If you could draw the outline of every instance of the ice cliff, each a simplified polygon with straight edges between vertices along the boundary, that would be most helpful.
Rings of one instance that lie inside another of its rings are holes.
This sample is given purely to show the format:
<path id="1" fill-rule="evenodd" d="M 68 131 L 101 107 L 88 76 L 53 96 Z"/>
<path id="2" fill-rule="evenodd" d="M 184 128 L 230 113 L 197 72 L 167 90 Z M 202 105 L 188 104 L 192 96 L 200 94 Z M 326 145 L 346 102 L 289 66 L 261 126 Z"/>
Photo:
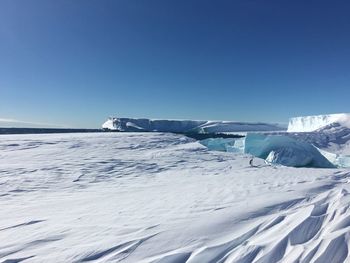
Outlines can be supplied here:
<path id="1" fill-rule="evenodd" d="M 298 141 L 292 138 L 286 136 L 280 135 L 247 134 L 245 141 L 245 145 L 244 152 L 263 159 L 270 163 L 274 163 L 287 166 L 300 167 L 308 167 L 331 168 L 335 167 L 332 163 L 319 152 L 317 148 L 310 144 L 305 142 Z"/>
<path id="2" fill-rule="evenodd" d="M 145 119 L 123 118 L 109 118 L 101 127 L 108 130 L 122 131 L 139 132 L 145 131 L 146 132 L 150 131 L 165 132 L 200 132 L 204 133 L 227 132 L 261 131 L 274 131 L 283 130 L 283 127 L 277 124 L 259 123 L 238 122 L 226 121 L 208 121 L 186 120 L 157 120 Z"/>
<path id="3" fill-rule="evenodd" d="M 267 163 L 295 167 L 306 167 L 329 168 L 334 168 L 336 164 L 340 164 L 335 161 L 337 157 L 332 155 L 328 158 L 310 143 L 299 141 L 290 137 L 282 135 L 268 135 L 257 133 L 248 133 L 246 137 L 237 139 L 212 138 L 200 141 L 201 144 L 211 150 L 231 152 L 244 153 L 260 158 L 265 159 Z M 344 163 L 345 166 L 348 163 Z"/>
<path id="4" fill-rule="evenodd" d="M 325 127 L 336 123 L 348 128 L 350 128 L 350 113 L 340 113 L 340 114 L 318 115 L 312 116 L 294 117 L 289 120 L 288 128 L 287 132 L 311 132 Z"/>

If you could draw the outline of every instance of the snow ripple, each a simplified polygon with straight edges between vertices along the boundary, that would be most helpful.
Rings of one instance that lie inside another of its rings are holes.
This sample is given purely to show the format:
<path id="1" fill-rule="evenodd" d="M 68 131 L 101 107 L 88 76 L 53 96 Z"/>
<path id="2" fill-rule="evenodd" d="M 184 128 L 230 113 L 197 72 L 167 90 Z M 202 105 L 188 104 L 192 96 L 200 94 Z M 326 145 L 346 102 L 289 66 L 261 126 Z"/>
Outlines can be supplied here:
<path id="1" fill-rule="evenodd" d="M 212 152 L 193 140 L 179 135 L 158 133 L 98 133 L 92 134 L 12 135 L 0 137 L 0 204 L 1 208 L 0 225 L 0 262 L 176 262 L 242 262 L 349 262 L 350 200 L 350 175 L 349 170 L 277 167 L 265 166 L 263 160 L 254 160 L 256 167 L 249 167 L 249 156 L 235 153 Z"/>

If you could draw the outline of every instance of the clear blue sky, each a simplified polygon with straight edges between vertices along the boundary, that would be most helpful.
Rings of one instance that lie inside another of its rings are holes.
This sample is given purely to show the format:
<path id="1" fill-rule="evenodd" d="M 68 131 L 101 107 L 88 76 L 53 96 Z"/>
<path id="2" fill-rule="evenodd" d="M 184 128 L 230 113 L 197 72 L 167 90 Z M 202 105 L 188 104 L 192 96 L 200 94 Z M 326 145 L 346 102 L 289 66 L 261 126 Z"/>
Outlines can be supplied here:
<path id="1" fill-rule="evenodd" d="M 57 124 L 74 127 L 99 127 L 108 116 L 190 119 L 219 119 L 226 120 L 286 122 L 290 116 L 342 112 L 350 112 L 350 1 L 220 0 L 40 0 L 0 0 L 0 117 L 32 122 Z"/>

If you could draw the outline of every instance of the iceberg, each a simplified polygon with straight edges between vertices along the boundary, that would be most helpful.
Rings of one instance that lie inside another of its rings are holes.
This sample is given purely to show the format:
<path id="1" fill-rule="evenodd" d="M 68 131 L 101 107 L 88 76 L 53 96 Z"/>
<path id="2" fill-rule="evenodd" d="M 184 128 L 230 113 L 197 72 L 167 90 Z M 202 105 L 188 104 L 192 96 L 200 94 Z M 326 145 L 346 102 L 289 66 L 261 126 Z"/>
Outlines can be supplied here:
<path id="1" fill-rule="evenodd" d="M 294 138 L 299 141 L 303 141 L 311 144 L 318 148 L 328 152 L 344 155 L 350 155 L 350 128 L 347 127 L 346 123 L 333 123 L 321 128 L 316 131 L 310 132 L 287 132 L 277 133 L 279 134 Z"/>
<path id="2" fill-rule="evenodd" d="M 244 153 L 244 144 L 245 138 L 209 138 L 207 139 L 202 140 L 198 141 L 203 145 L 206 146 L 209 150 L 218 151 L 231 152 Z"/>
<path id="3" fill-rule="evenodd" d="M 207 138 L 209 139 L 201 140 L 200 143 L 208 148 L 208 149 L 218 151 L 229 151 L 228 149 L 231 147 L 233 147 L 235 143 L 235 139 L 231 138 Z"/>
<path id="4" fill-rule="evenodd" d="M 333 164 L 339 168 L 349 168 L 350 166 L 350 157 L 349 155 L 345 155 L 337 154 L 325 151 L 321 149 L 318 149 L 321 154 L 326 158 Z"/>
<path id="5" fill-rule="evenodd" d="M 301 142 L 287 136 L 279 135 L 269 135 L 248 133 L 245 139 L 245 143 L 244 152 L 253 156 L 265 159 L 268 163 L 279 164 L 287 166 L 300 167 L 334 168 L 335 166 L 319 152 L 317 148 L 306 142 Z"/>
<path id="6" fill-rule="evenodd" d="M 140 132 L 144 131 L 147 132 L 151 131 L 158 132 L 187 132 L 194 131 L 200 127 L 201 125 L 207 123 L 204 121 L 180 120 L 157 120 L 143 119 L 121 118 L 109 118 L 102 126 L 102 128 L 110 130 L 121 131 Z"/>
<path id="7" fill-rule="evenodd" d="M 102 124 L 102 128 L 108 130 L 116 130 L 117 128 L 115 126 L 115 122 L 114 118 L 108 118 L 108 120 Z"/>
<path id="8" fill-rule="evenodd" d="M 283 147 L 284 148 L 279 148 L 270 152 L 266 159 L 266 162 L 272 164 L 279 164 L 285 166 L 301 167 L 305 167 L 309 166 L 312 161 L 312 156 L 305 152 L 299 151 L 295 148 L 291 148 Z"/>
<path id="9" fill-rule="evenodd" d="M 287 131 L 290 132 L 311 132 L 325 127 L 332 124 L 337 123 L 338 123 L 343 126 L 350 128 L 350 113 L 339 113 L 341 114 L 336 114 L 320 115 L 310 116 L 294 117 L 289 120 L 288 128 Z"/>
<path id="10" fill-rule="evenodd" d="M 239 139 L 235 139 L 233 146 L 229 145 L 227 147 L 226 146 L 227 152 L 233 152 L 244 153 L 245 142 L 245 138 L 237 138 Z"/>
<path id="11" fill-rule="evenodd" d="M 188 132 L 207 133 L 230 132 L 238 132 L 261 131 L 277 131 L 286 130 L 278 124 L 274 124 L 255 122 L 257 123 L 226 121 L 212 121 L 190 120 L 168 120 L 123 118 L 118 118 L 110 117 L 102 126 L 103 129 L 115 131 L 144 132 Z"/>
<path id="12" fill-rule="evenodd" d="M 267 135 L 255 133 L 248 133 L 246 137 L 237 139 L 231 138 L 211 138 L 199 141 L 201 144 L 205 146 L 210 150 L 219 151 L 243 153 L 249 154 L 256 157 L 264 159 L 268 164 L 278 164 L 286 166 L 297 167 L 333 168 L 337 166 L 342 167 L 349 167 L 350 159 L 343 156 L 337 156 L 330 153 L 328 155 L 311 144 L 306 142 L 299 141 L 290 137 L 281 135 Z"/>

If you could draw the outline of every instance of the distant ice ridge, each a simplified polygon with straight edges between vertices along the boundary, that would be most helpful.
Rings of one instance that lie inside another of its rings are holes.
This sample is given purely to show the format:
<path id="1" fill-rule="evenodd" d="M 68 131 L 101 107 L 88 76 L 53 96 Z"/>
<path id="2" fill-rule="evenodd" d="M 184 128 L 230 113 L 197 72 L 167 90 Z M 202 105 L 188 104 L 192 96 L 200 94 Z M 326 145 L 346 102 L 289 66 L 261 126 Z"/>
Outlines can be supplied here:
<path id="1" fill-rule="evenodd" d="M 101 127 L 108 130 L 123 131 L 138 132 L 142 131 L 149 132 L 147 131 L 168 132 L 201 132 L 205 133 L 226 132 L 258 131 L 277 131 L 284 130 L 284 128 L 278 124 L 260 123 L 237 122 L 229 121 L 209 121 L 187 120 L 157 120 L 145 119 L 123 118 L 109 118 Z"/>
<path id="2" fill-rule="evenodd" d="M 350 113 L 341 113 L 339 114 L 319 115 L 311 116 L 295 117 L 290 119 L 289 121 L 288 128 L 287 132 L 311 132 L 325 127 L 332 124 L 337 123 L 345 127 L 350 128 Z"/>

